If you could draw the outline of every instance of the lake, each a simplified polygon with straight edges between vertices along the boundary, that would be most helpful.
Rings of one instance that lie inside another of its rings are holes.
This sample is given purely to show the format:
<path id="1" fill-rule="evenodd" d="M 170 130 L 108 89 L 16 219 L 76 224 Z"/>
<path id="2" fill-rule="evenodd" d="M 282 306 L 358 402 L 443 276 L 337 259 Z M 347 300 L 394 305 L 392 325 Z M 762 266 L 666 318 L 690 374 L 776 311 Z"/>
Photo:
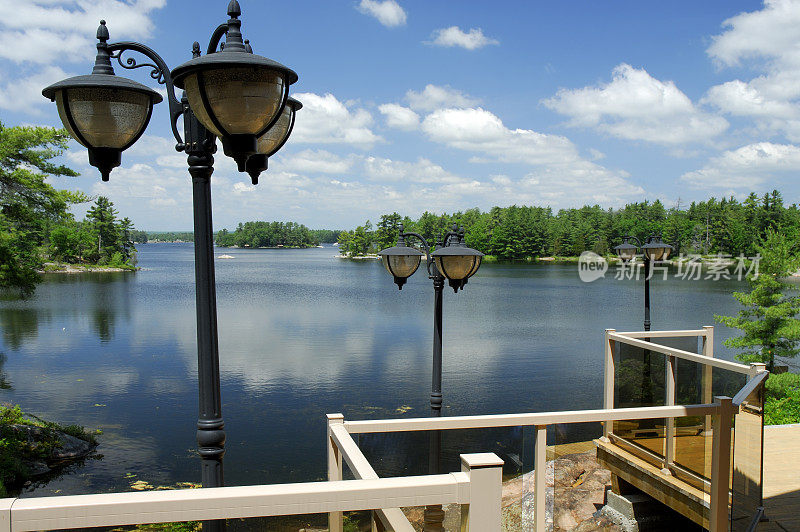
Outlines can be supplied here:
<path id="1" fill-rule="evenodd" d="M 335 246 L 302 250 L 217 249 L 216 255 L 233 254 L 232 260 L 217 260 L 220 357 L 223 409 L 227 436 L 225 470 L 226 485 L 322 480 L 326 475 L 325 413 L 341 412 L 349 419 L 428 416 L 430 381 L 433 301 L 432 285 L 420 269 L 399 292 L 379 262 L 335 259 Z M 48 275 L 31 300 L 0 302 L 0 351 L 5 359 L 2 371 L 11 388 L 0 390 L 0 400 L 50 420 L 102 430 L 99 458 L 22 496 L 35 496 L 129 490 L 132 479 L 162 486 L 180 481 L 199 482 L 199 459 L 196 454 L 197 378 L 193 252 L 191 244 L 147 244 L 138 246 L 141 271 L 134 273 Z M 485 264 L 458 295 L 446 286 L 444 298 L 443 371 L 444 415 L 482 414 L 594 408 L 602 406 L 604 328 L 639 331 L 643 317 L 643 281 L 613 279 L 613 266 L 605 278 L 591 283 L 580 282 L 576 264 L 511 265 Z M 733 314 L 739 309 L 730 292 L 746 288 L 744 281 L 680 280 L 671 275 L 651 281 L 653 329 L 697 328 L 714 324 L 714 314 Z M 718 325 L 715 336 L 716 356 L 733 359 L 721 342 L 733 332 Z"/>

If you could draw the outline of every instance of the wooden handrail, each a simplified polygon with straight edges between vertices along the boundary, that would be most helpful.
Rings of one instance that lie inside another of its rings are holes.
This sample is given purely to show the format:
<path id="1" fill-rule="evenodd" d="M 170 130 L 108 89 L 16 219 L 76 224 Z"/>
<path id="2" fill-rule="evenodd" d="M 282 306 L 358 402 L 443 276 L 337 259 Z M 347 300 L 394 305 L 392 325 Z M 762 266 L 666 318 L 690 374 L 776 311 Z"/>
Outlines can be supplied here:
<path id="1" fill-rule="evenodd" d="M 412 506 L 453 502 L 470 503 L 470 477 L 462 472 L 451 474 L 373 479 L 175 490 L 13 499 L 3 499 L 0 508 L 9 507 L 9 520 L 0 519 L 0 530 L 15 532 L 199 520 L 211 520 L 279 515 L 290 515 L 363 510 L 385 507 Z"/>
<path id="2" fill-rule="evenodd" d="M 434 418 L 416 418 L 381 420 L 344 421 L 344 427 L 350 434 L 361 433 L 444 430 L 536 425 L 547 425 L 561 423 L 577 423 L 675 417 L 712 415 L 716 412 L 717 404 L 702 404 L 700 405 L 665 406 L 552 412 L 444 417 Z"/>
<path id="3" fill-rule="evenodd" d="M 706 365 L 746 374 L 750 374 L 750 366 L 715 358 L 708 357 L 675 348 L 641 340 L 622 335 L 619 333 L 607 333 L 609 337 L 623 343 L 648 350 Z"/>

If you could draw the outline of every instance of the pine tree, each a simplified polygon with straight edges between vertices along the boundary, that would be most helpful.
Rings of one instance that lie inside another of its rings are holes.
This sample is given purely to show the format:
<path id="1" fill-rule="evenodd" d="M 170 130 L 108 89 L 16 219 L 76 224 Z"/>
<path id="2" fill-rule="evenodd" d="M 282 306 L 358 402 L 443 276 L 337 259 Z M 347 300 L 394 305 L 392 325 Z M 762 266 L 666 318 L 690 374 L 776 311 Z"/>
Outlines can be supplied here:
<path id="1" fill-rule="evenodd" d="M 736 292 L 732 295 L 745 307 L 735 316 L 715 316 L 717 321 L 729 327 L 740 329 L 745 333 L 741 336 L 733 337 L 725 341 L 725 346 L 743 350 L 736 358 L 745 362 L 762 362 L 767 364 L 769 370 L 773 371 L 776 357 L 787 358 L 795 357 L 800 351 L 800 320 L 796 317 L 800 310 L 800 297 L 790 294 L 795 288 L 781 280 L 794 271 L 798 265 L 798 259 L 794 254 L 793 239 L 779 231 L 768 227 L 761 245 L 756 247 L 760 255 L 758 275 L 751 275 L 748 279 L 751 289 L 750 293 Z"/>
<path id="2" fill-rule="evenodd" d="M 36 270 L 42 262 L 38 247 L 43 244 L 50 224 L 58 220 L 69 218 L 68 205 L 78 203 L 88 200 L 83 194 L 54 189 L 45 179 L 50 176 L 77 176 L 76 172 L 62 165 L 55 164 L 50 160 L 61 154 L 66 148 L 69 137 L 65 130 L 42 127 L 5 127 L 0 122 L 0 287 L 18 288 L 23 294 L 30 294 L 39 280 Z"/>

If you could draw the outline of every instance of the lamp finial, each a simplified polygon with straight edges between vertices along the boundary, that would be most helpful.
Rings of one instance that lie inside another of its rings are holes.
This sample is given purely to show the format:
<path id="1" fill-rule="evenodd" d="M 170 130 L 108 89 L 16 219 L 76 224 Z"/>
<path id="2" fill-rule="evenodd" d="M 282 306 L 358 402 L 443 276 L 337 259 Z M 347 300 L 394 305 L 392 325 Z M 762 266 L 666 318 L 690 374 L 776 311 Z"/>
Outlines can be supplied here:
<path id="1" fill-rule="evenodd" d="M 241 14 L 241 10 L 237 0 L 231 0 L 228 6 L 227 12 L 230 17 L 227 23 L 226 41 L 222 49 L 226 52 L 247 52 L 245 47 L 240 29 L 241 27 L 241 21 L 237 19 Z"/>
<path id="2" fill-rule="evenodd" d="M 95 63 L 93 69 L 92 74 L 99 74 L 114 75 L 114 71 L 111 64 L 107 41 L 109 38 L 109 34 L 105 20 L 101 20 L 100 25 L 97 30 L 96 37 L 98 39 L 98 43 L 96 44 L 97 52 Z"/>

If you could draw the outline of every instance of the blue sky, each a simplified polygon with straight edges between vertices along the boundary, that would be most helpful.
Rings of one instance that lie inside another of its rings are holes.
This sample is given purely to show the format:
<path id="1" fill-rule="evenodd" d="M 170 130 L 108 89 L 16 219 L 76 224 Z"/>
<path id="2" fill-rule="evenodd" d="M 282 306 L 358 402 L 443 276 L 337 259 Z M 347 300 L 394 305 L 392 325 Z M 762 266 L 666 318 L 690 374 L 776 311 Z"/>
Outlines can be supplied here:
<path id="1" fill-rule="evenodd" d="M 305 104 L 289 143 L 275 157 L 256 188 L 219 150 L 213 180 L 215 228 L 229 227 L 246 220 L 292 220 L 314 227 L 349 228 L 394 210 L 407 215 L 517 204 L 546 205 L 561 208 L 593 204 L 616 208 L 632 201 L 661 199 L 668 207 L 700 199 L 780 189 L 788 203 L 800 202 L 800 1 L 542 2 L 538 1 L 320 0 L 241 0 L 243 31 L 257 52 L 292 67 L 301 77 L 291 92 Z M 94 33 L 100 18 L 106 18 L 112 40 L 140 40 L 158 51 L 172 68 L 188 59 L 194 39 L 204 47 L 214 27 L 225 20 L 226 0 L 0 0 L 0 119 L 7 125 L 60 125 L 55 106 L 40 95 L 41 88 L 68 75 L 89 74 L 94 57 Z M 174 151 L 165 104 L 159 104 L 143 139 L 123 154 L 123 165 L 103 184 L 76 142 L 64 158 L 82 177 L 53 180 L 55 186 L 105 195 L 142 230 L 191 229 L 191 187 L 183 155 Z M 116 73 L 150 84 L 147 72 L 118 69 Z"/>

